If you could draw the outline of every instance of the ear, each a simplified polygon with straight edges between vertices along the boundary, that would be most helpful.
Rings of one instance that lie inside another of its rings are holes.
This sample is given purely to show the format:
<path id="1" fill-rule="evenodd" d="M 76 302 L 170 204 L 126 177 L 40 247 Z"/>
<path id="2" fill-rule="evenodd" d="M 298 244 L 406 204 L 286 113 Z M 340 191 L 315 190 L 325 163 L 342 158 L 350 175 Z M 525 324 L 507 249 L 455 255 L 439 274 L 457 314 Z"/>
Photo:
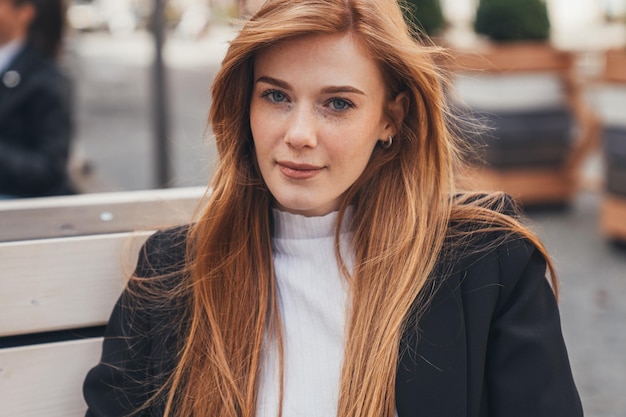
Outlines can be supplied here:
<path id="1" fill-rule="evenodd" d="M 408 112 L 410 101 L 407 92 L 401 92 L 392 100 L 388 102 L 387 111 L 387 116 L 388 118 L 383 137 L 396 136 L 401 125 Z"/>

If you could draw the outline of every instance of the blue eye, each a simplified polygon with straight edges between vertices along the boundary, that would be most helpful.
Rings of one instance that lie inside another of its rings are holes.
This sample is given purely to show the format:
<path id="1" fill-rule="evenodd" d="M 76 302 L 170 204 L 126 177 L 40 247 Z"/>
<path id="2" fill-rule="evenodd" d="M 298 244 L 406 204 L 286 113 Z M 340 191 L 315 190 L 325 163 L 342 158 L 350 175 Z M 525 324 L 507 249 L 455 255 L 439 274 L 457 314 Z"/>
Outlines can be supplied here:
<path id="1" fill-rule="evenodd" d="M 332 109 L 338 111 L 342 111 L 354 106 L 347 100 L 338 98 L 333 98 L 330 102 Z"/>
<path id="2" fill-rule="evenodd" d="M 283 93 L 279 91 L 275 90 L 270 90 L 263 93 L 263 96 L 268 98 L 270 101 L 278 103 L 285 101 L 288 97 Z"/>

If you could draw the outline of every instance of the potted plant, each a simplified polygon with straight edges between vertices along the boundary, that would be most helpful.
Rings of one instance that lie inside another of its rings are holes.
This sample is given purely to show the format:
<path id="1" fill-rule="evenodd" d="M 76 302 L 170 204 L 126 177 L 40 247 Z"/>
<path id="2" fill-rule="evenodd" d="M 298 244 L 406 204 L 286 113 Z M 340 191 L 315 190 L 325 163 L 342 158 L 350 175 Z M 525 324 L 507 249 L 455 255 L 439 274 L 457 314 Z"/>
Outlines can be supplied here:
<path id="1" fill-rule="evenodd" d="M 483 42 L 472 50 L 455 50 L 449 65 L 454 74 L 454 80 L 460 101 L 470 112 L 477 114 L 487 129 L 476 135 L 470 135 L 469 139 L 479 151 L 479 160 L 468 169 L 472 188 L 495 189 L 508 192 L 525 205 L 568 204 L 577 188 L 577 172 L 586 153 L 591 146 L 595 125 L 590 112 L 586 109 L 578 84 L 574 81 L 573 58 L 570 53 L 558 50 L 550 44 L 550 22 L 545 2 L 541 0 L 479 0 L 473 29 L 482 37 Z"/>
<path id="2" fill-rule="evenodd" d="M 404 9 L 405 17 L 412 27 L 432 38 L 440 35 L 445 26 L 445 20 L 439 0 L 406 0 Z"/>
<path id="3" fill-rule="evenodd" d="M 547 41 L 550 36 L 550 22 L 545 2 L 541 0 L 480 0 L 476 13 L 474 28 L 476 33 L 484 35 L 495 42 L 530 41 Z"/>

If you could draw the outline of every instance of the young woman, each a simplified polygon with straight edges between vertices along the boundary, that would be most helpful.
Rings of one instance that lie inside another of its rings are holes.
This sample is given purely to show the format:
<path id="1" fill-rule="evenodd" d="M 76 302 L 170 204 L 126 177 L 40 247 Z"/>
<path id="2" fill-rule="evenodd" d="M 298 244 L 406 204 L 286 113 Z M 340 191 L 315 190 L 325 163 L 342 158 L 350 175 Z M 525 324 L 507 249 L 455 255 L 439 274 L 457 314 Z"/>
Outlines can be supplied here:
<path id="1" fill-rule="evenodd" d="M 269 0 L 244 27 L 232 43 L 213 85 L 210 118 L 221 159 L 206 206 L 193 226 L 156 233 L 143 248 L 135 274 L 114 309 L 104 342 L 102 361 L 88 375 L 83 388 L 90 416 L 336 416 L 343 417 L 442 416 L 451 417 L 582 416 L 561 332 L 555 294 L 558 283 L 546 280 L 546 265 L 553 272 L 542 244 L 514 217 L 510 200 L 500 195 L 457 194 L 453 175 L 459 161 L 439 73 L 433 61 L 435 51 L 414 42 L 395 0 Z"/>

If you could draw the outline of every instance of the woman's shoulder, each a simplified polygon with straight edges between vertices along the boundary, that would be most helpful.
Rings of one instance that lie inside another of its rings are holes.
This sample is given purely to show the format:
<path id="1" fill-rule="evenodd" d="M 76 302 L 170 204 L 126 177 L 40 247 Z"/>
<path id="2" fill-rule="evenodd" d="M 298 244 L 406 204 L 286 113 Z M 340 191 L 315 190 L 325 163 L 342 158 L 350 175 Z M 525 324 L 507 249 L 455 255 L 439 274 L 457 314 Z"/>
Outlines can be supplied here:
<path id="1" fill-rule="evenodd" d="M 523 223 L 521 212 L 512 198 L 505 194 L 476 194 L 462 195 L 455 201 L 456 219 L 453 215 L 449 234 L 444 245 L 438 272 L 445 281 L 453 277 L 452 282 L 465 296 L 481 299 L 487 294 L 491 294 L 491 299 L 501 305 L 521 288 L 547 285 L 549 281 L 546 277 L 547 263 L 545 252 L 539 240 Z"/>
<path id="2" fill-rule="evenodd" d="M 521 271 L 530 261 L 544 263 L 543 257 L 537 249 L 539 241 L 523 222 L 520 209 L 511 197 L 503 193 L 493 194 L 467 194 L 457 195 L 454 202 L 452 217 L 448 235 L 444 245 L 442 260 L 446 263 L 452 263 L 457 271 L 483 271 L 487 268 L 492 268 L 489 275 L 495 280 L 504 280 L 514 277 L 517 270 Z"/>
<path id="3" fill-rule="evenodd" d="M 502 192 L 494 192 L 490 193 L 480 192 L 465 192 L 455 194 L 452 199 L 452 204 L 453 208 L 462 210 L 477 209 L 489 211 L 515 217 L 519 216 L 521 211 L 520 207 L 514 199 L 509 194 Z"/>
<path id="4" fill-rule="evenodd" d="M 136 269 L 134 276 L 141 278 L 160 277 L 175 274 L 182 272 L 185 267 L 186 259 L 187 238 L 190 228 L 189 224 L 172 228 L 164 229 L 157 231 L 148 238 L 140 250 Z"/>
<path id="5" fill-rule="evenodd" d="M 186 245 L 189 226 L 180 226 L 173 228 L 163 229 L 156 232 L 147 239 L 139 251 L 135 269 L 128 282 L 125 290 L 118 301 L 118 307 L 127 314 L 149 318 L 155 322 L 166 320 L 176 315 L 185 304 L 186 296 Z"/>
<path id="6" fill-rule="evenodd" d="M 513 198 L 504 193 L 466 193 L 455 195 L 452 201 L 450 219 L 446 239 L 445 246 L 465 250 L 472 249 L 477 250 L 492 249 L 492 243 L 509 239 L 531 235 L 528 227 L 524 225 L 521 210 Z"/>

